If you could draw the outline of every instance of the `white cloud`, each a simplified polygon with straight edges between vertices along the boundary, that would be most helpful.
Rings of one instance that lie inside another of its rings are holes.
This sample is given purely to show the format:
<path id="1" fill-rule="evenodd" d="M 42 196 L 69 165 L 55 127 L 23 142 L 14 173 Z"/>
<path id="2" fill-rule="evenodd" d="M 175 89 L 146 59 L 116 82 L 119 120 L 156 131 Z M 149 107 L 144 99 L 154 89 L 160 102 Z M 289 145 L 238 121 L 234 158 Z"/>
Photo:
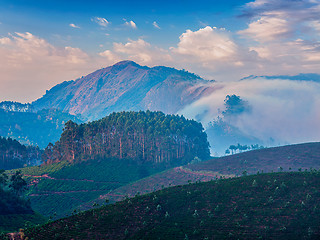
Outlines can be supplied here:
<path id="1" fill-rule="evenodd" d="M 259 57 L 255 60 L 259 68 L 253 69 L 247 68 L 253 74 L 263 75 L 278 74 L 296 74 L 302 72 L 311 72 L 320 73 L 320 43 L 319 39 L 320 27 L 320 1 L 315 1 L 305 0 L 297 1 L 293 4 L 291 0 L 271 0 L 267 1 L 261 0 L 257 0 L 247 4 L 247 15 L 251 17 L 252 21 L 248 26 L 248 28 L 238 32 L 238 34 L 246 39 L 246 43 L 250 50 L 257 53 Z M 251 40 L 255 41 L 254 44 Z"/>
<path id="2" fill-rule="evenodd" d="M 173 60 L 167 50 L 152 46 L 151 44 L 147 42 L 142 39 L 135 40 L 137 41 L 130 40 L 126 44 L 120 43 L 114 43 L 112 51 L 110 50 L 106 50 L 98 55 L 105 57 L 109 60 L 114 60 L 129 59 L 135 61 L 140 64 L 153 65 L 162 64 L 163 66 L 166 62 L 170 62 Z"/>
<path id="3" fill-rule="evenodd" d="M 0 44 L 7 45 L 11 44 L 12 42 L 10 38 L 6 37 L 2 38 L 0 38 Z"/>
<path id="4" fill-rule="evenodd" d="M 110 50 L 106 50 L 103 52 L 99 53 L 99 57 L 100 56 L 107 59 L 108 61 L 113 62 L 117 62 L 121 60 L 120 56 L 119 56 L 111 51 Z"/>
<path id="5" fill-rule="evenodd" d="M 125 21 L 125 25 L 130 27 L 134 29 L 137 29 L 136 23 L 134 21 L 130 20 L 131 21 Z"/>
<path id="6" fill-rule="evenodd" d="M 50 88 L 61 81 L 74 79 L 97 68 L 97 63 L 84 52 L 81 49 L 68 46 L 64 47 L 55 47 L 44 39 L 37 37 L 30 33 L 16 33 L 7 37 L 0 38 L 0 70 L 1 74 L 0 85 L 0 92 L 1 100 L 30 101 L 34 100 L 44 94 L 45 90 Z"/>
<path id="7" fill-rule="evenodd" d="M 286 38 L 290 35 L 292 34 L 293 30 L 291 27 L 290 23 L 284 18 L 277 16 L 279 17 L 269 16 L 264 16 L 249 24 L 249 26 L 247 29 L 237 32 L 242 35 L 253 39 L 260 42 L 264 42 L 276 40 L 278 41 L 282 38 Z"/>
<path id="8" fill-rule="evenodd" d="M 213 87 L 216 89 L 212 94 L 197 101 L 184 109 L 180 113 L 189 118 L 200 119 L 204 125 L 216 118 L 219 114 L 218 109 L 224 110 L 224 100 L 226 95 L 235 94 L 247 101 L 251 107 L 251 111 L 235 118 L 230 124 L 235 126 L 247 135 L 255 137 L 262 140 L 266 143 L 270 143 L 270 138 L 273 138 L 278 143 L 282 144 L 312 141 L 320 141 L 320 111 L 319 107 L 320 101 L 320 84 L 313 82 L 296 81 L 288 80 L 268 80 L 262 78 L 258 79 L 224 83 L 212 83 Z"/>
<path id="9" fill-rule="evenodd" d="M 73 23 L 72 23 L 68 25 L 71 27 L 74 28 L 81 28 Z"/>
<path id="10" fill-rule="evenodd" d="M 219 29 L 208 26 L 195 32 L 188 30 L 179 37 L 180 41 L 177 48 L 172 48 L 172 51 L 175 53 L 187 56 L 192 56 L 192 57 L 204 62 L 220 60 L 227 59 L 237 53 L 237 46 L 231 39 L 225 31 L 217 30 Z"/>
<path id="11" fill-rule="evenodd" d="M 95 22 L 99 25 L 103 27 L 107 27 L 110 23 L 107 19 L 100 17 L 95 17 L 90 20 L 94 22 Z"/>
<path id="12" fill-rule="evenodd" d="M 154 27 L 158 29 L 161 29 L 157 22 L 155 21 L 154 20 L 153 25 Z"/>
<path id="13" fill-rule="evenodd" d="M 316 21 L 310 21 L 310 25 L 316 32 L 316 34 L 320 35 L 320 21 L 318 20 L 314 20 Z"/>

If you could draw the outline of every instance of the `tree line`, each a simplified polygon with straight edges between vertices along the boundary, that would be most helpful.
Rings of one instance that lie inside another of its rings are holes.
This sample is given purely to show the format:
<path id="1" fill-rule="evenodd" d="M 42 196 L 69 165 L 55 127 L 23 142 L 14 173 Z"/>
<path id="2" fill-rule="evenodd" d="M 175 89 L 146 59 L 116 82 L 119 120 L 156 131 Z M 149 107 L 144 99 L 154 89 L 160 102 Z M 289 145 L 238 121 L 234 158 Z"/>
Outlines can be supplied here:
<path id="1" fill-rule="evenodd" d="M 238 143 L 237 145 L 230 145 L 228 149 L 225 150 L 225 154 L 227 155 L 232 154 L 239 153 L 251 150 L 261 149 L 266 148 L 263 146 L 258 144 L 246 145 L 242 145 Z"/>
<path id="2" fill-rule="evenodd" d="M 30 202 L 27 200 L 22 198 L 22 195 L 27 188 L 27 182 L 22 178 L 21 171 L 17 171 L 9 177 L 2 168 L 0 170 L 0 197 L 1 195 L 0 202 L 0 215 L 12 214 L 29 213 L 33 212 L 30 206 Z"/>
<path id="3" fill-rule="evenodd" d="M 144 111 L 134 112 L 123 112 L 113 113 L 103 119 L 79 125 L 75 122 L 69 121 L 65 124 L 60 140 L 54 144 L 50 143 L 45 150 L 43 156 L 43 161 L 48 164 L 65 160 L 71 162 L 93 159 L 98 157 L 103 158 L 114 157 L 120 159 L 124 158 L 137 160 L 139 162 L 164 163 L 171 163 L 177 161 L 182 164 L 190 161 L 197 157 L 203 160 L 209 158 L 210 154 L 209 149 L 209 145 L 206 134 L 201 124 L 193 120 L 188 120 L 182 116 L 176 115 L 166 115 L 161 112 Z"/>
<path id="4" fill-rule="evenodd" d="M 10 138 L 11 137 L 5 138 L 0 136 L 0 169 L 7 169 L 20 168 L 24 166 L 25 165 L 31 165 L 38 160 L 39 162 L 41 158 L 41 150 L 37 147 L 31 146 L 27 146 L 20 144 L 17 140 Z"/>

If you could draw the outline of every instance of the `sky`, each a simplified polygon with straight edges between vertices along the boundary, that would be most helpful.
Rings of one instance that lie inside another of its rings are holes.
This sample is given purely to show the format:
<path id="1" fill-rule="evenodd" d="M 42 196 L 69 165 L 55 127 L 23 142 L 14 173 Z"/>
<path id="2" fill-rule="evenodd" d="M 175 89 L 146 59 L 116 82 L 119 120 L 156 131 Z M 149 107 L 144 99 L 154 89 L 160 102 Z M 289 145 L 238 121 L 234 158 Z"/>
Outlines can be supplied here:
<path id="1" fill-rule="evenodd" d="M 31 102 L 42 96 L 49 89 L 60 82 L 76 79 L 98 69 L 109 66 L 121 60 L 132 60 L 142 65 L 152 66 L 163 65 L 191 71 L 209 80 L 214 79 L 228 86 L 233 82 L 250 75 L 293 75 L 301 73 L 320 73 L 320 0 L 257 0 L 253 1 L 235 0 L 216 1 L 212 0 L 203 0 L 193 1 L 189 0 L 135 1 L 103 1 L 93 0 L 89 1 L 35 0 L 0 0 L 0 101 L 7 100 L 23 102 Z"/>

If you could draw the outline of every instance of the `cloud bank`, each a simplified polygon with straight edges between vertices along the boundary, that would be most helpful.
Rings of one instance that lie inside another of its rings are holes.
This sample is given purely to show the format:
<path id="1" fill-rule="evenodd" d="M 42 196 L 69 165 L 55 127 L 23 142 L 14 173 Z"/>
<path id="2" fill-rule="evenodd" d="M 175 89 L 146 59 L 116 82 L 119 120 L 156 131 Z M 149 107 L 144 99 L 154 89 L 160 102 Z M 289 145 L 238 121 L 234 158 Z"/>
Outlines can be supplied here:
<path id="1" fill-rule="evenodd" d="M 224 100 L 227 95 L 235 94 L 247 101 L 251 108 L 251 110 L 234 118 L 230 124 L 240 129 L 244 134 L 255 137 L 262 140 L 266 145 L 271 144 L 283 144 L 313 141 L 320 141 L 320 111 L 319 107 L 320 101 L 320 83 L 314 82 L 273 79 L 274 80 L 268 80 L 263 78 L 224 83 L 211 83 L 216 90 L 209 96 L 203 98 L 195 102 L 180 112 L 186 116 L 200 121 L 206 126 L 220 115 L 224 108 Z M 272 138 L 275 142 L 270 142 Z"/>

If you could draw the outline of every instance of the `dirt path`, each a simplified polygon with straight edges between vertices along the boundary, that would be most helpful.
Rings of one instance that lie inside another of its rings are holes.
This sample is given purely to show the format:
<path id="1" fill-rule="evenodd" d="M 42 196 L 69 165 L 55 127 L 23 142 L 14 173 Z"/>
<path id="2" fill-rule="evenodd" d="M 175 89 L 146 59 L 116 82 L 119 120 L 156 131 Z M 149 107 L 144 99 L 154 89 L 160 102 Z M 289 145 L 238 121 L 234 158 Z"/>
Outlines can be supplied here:
<path id="1" fill-rule="evenodd" d="M 24 174 L 24 176 L 35 178 L 41 178 L 53 180 L 71 181 L 86 182 L 103 183 L 113 183 L 118 184 L 121 182 L 113 181 L 96 181 L 88 179 L 72 179 L 56 178 L 52 177 L 47 174 L 41 175 L 30 175 Z"/>
<path id="2" fill-rule="evenodd" d="M 94 192 L 105 191 L 109 191 L 104 189 L 100 190 L 92 189 L 94 190 L 86 190 L 70 191 L 63 191 L 53 192 L 55 191 L 49 192 L 45 192 L 37 194 L 31 194 L 28 196 L 46 196 L 54 194 L 63 194 L 72 193 L 87 192 Z"/>
<path id="3" fill-rule="evenodd" d="M 205 171 L 194 171 L 190 169 L 186 168 L 182 167 L 178 167 L 174 168 L 175 172 L 180 172 L 184 173 L 189 174 L 200 176 L 212 177 L 216 177 L 223 176 L 227 178 L 231 177 L 235 177 L 235 175 L 231 174 L 232 175 L 221 174 L 217 172 Z"/>

